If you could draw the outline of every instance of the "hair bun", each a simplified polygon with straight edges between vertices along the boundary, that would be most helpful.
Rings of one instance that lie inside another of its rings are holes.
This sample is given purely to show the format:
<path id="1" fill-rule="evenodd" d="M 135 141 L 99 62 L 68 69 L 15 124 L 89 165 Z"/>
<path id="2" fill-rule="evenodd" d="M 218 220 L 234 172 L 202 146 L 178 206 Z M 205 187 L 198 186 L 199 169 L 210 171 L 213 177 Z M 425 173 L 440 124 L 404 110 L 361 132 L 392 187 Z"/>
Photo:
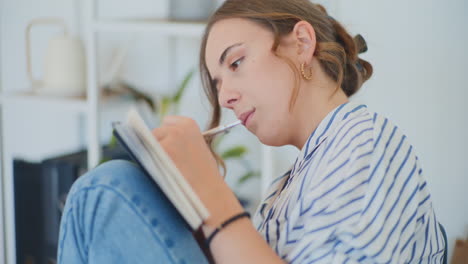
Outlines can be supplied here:
<path id="1" fill-rule="evenodd" d="M 368 48 L 367 44 L 365 40 L 362 35 L 359 34 L 354 37 L 354 41 L 357 46 L 357 50 L 359 54 L 366 52 L 367 52 Z"/>

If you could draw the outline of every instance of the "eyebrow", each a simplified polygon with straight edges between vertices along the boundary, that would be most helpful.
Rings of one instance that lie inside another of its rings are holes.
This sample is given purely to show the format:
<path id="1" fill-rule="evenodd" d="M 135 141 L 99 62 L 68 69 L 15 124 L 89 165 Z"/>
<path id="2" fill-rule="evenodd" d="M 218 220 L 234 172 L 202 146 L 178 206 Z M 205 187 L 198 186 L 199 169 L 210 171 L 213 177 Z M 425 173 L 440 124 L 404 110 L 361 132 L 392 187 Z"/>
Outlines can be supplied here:
<path id="1" fill-rule="evenodd" d="M 222 65 L 224 62 L 229 52 L 234 48 L 242 45 L 244 43 L 237 43 L 230 46 L 224 50 L 219 59 L 219 65 Z M 219 80 L 216 76 L 211 82 L 212 86 L 216 87 Z"/>
<path id="2" fill-rule="evenodd" d="M 235 44 L 234 44 L 225 49 L 221 55 L 219 59 L 219 63 L 221 66 L 224 62 L 226 58 L 226 57 L 230 50 L 231 50 L 235 47 L 242 45 L 244 43 L 237 43 Z"/>

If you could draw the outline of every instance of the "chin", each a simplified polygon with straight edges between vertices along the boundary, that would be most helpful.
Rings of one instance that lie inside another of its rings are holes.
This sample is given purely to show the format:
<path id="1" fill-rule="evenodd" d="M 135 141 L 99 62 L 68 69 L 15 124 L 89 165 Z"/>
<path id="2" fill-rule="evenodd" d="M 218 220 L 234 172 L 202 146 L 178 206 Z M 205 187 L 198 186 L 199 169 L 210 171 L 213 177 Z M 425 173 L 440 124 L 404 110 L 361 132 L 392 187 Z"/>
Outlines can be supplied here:
<path id="1" fill-rule="evenodd" d="M 256 133 L 256 135 L 260 142 L 265 145 L 277 147 L 287 145 L 287 142 L 284 140 L 279 136 L 275 134 L 270 132 L 271 133 L 266 134 Z"/>

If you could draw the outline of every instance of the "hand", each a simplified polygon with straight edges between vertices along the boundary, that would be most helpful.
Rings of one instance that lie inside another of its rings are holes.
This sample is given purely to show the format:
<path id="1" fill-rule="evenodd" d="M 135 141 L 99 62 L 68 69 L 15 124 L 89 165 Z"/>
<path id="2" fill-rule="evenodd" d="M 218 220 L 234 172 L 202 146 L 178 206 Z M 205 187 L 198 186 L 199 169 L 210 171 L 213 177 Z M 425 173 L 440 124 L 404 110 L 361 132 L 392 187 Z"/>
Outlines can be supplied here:
<path id="1" fill-rule="evenodd" d="M 204 139 L 198 126 L 195 121 L 187 117 L 175 116 L 168 116 L 163 121 L 161 127 L 157 128 L 152 131 L 153 134 L 168 154 L 181 173 L 187 180 L 209 211 L 211 216 L 206 222 L 213 226 L 216 226 L 229 217 L 242 210 L 242 208 L 237 199 L 224 181 L 220 174 L 216 161 Z"/>
<path id="2" fill-rule="evenodd" d="M 220 174 L 215 159 L 210 151 L 208 146 L 205 141 L 198 126 L 195 121 L 189 118 L 180 116 L 167 116 L 163 121 L 161 126 L 152 131 L 153 134 L 168 154 L 181 173 L 189 182 L 193 186 L 204 185 L 208 184 L 215 178 L 219 178 Z"/>

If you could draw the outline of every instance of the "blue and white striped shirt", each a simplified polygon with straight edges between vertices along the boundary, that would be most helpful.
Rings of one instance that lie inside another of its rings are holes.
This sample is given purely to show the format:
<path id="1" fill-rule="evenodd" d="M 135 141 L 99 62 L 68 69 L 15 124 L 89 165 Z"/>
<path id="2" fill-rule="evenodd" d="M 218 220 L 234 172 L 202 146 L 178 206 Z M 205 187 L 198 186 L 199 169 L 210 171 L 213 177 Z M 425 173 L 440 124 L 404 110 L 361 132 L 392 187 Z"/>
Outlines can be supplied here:
<path id="1" fill-rule="evenodd" d="M 260 205 L 254 218 L 254 223 L 259 231 L 276 253 L 289 263 L 406 263 L 410 262 L 441 263 L 445 244 L 434 213 L 428 188 L 414 150 L 405 135 L 387 119 L 378 114 L 369 112 L 366 106 L 351 102 L 338 106 L 324 118 L 305 144 L 291 170 L 272 182 L 267 196 Z"/>

